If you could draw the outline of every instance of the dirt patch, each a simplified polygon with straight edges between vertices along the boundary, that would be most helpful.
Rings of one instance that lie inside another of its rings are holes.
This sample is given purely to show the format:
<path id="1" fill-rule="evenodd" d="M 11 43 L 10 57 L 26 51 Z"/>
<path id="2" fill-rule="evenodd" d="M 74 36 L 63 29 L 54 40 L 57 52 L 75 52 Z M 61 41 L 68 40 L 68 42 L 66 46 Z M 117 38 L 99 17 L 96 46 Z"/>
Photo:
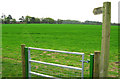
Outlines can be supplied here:
<path id="1" fill-rule="evenodd" d="M 36 69 L 38 69 L 38 66 L 36 66 Z"/>
<path id="2" fill-rule="evenodd" d="M 48 55 L 52 55 L 50 54 L 45 54 Z"/>
<path id="3" fill-rule="evenodd" d="M 110 65 L 117 66 L 118 66 L 118 63 L 114 62 L 111 62 Z"/>
<path id="4" fill-rule="evenodd" d="M 18 61 L 20 60 L 16 59 L 5 57 L 2 58 L 5 59 L 16 60 L 16 61 L 21 63 L 23 61 Z"/>
<path id="5" fill-rule="evenodd" d="M 55 60 L 57 62 L 60 60 Z"/>
<path id="6" fill-rule="evenodd" d="M 47 53 L 47 51 L 42 52 L 45 53 Z"/>
<path id="7" fill-rule="evenodd" d="M 53 54 L 60 54 L 58 53 L 54 52 L 56 53 L 50 53 Z"/>

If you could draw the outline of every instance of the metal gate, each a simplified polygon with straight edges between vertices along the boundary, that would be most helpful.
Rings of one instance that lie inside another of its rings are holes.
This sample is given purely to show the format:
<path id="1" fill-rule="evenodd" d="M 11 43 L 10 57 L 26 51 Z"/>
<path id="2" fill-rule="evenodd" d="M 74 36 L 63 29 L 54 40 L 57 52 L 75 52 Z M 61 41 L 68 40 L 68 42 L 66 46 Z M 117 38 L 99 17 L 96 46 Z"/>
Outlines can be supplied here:
<path id="1" fill-rule="evenodd" d="M 24 49 L 26 50 L 24 51 L 27 51 L 27 55 L 28 57 L 27 56 L 28 61 L 27 59 L 28 67 L 28 77 L 31 77 L 31 73 L 32 74 L 44 77 L 54 78 L 56 77 L 51 76 L 38 73 L 31 71 L 31 62 L 35 63 L 39 63 L 42 64 L 55 66 L 60 67 L 72 69 L 79 70 L 83 71 L 82 72 L 81 77 L 85 76 L 84 75 L 84 53 L 74 52 L 63 51 L 55 50 L 47 49 L 37 48 L 29 47 Z M 63 65 L 51 63 L 39 61 L 33 60 L 31 59 L 30 52 L 31 49 L 36 50 L 46 51 L 55 52 L 62 53 L 71 54 L 82 55 L 82 61 L 81 59 L 82 63 L 82 68 L 81 68 L 70 66 Z"/>

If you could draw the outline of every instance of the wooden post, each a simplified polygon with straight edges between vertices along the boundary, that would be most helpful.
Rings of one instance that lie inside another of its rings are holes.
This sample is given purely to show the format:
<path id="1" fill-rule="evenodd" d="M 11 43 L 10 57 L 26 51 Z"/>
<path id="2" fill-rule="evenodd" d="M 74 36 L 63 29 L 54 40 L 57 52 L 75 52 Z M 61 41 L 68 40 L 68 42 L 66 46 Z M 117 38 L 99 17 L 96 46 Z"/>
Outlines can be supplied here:
<path id="1" fill-rule="evenodd" d="M 26 76 L 25 72 L 26 74 L 25 69 L 26 71 L 25 66 L 25 45 L 23 43 L 21 46 L 21 52 L 22 56 L 21 54 L 22 60 L 22 74 L 24 79 Z"/>
<path id="2" fill-rule="evenodd" d="M 107 77 L 108 71 L 109 57 L 109 47 L 110 35 L 110 31 L 111 17 L 111 2 L 104 2 L 103 5 L 103 19 L 102 34 L 102 41 L 101 45 L 102 43 L 101 47 L 102 45 L 101 50 L 100 65 L 100 77 Z"/>
<path id="3" fill-rule="evenodd" d="M 99 75 L 99 71 L 100 59 L 100 51 L 95 51 L 94 54 L 94 67 L 93 71 L 94 69 L 93 77 L 97 77 L 98 79 Z"/>

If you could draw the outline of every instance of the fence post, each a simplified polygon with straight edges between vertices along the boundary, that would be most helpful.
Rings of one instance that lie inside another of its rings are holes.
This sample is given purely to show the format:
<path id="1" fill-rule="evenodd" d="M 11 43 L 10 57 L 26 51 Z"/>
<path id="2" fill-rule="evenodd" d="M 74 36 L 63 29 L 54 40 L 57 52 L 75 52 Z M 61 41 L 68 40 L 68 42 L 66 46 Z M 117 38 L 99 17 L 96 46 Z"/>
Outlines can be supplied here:
<path id="1" fill-rule="evenodd" d="M 98 79 L 99 75 L 99 71 L 100 59 L 100 51 L 95 51 L 94 54 L 94 67 L 93 71 L 94 69 L 93 77 L 97 77 Z"/>
<path id="2" fill-rule="evenodd" d="M 109 57 L 109 49 L 110 35 L 110 31 L 111 17 L 111 2 L 104 2 L 103 5 L 103 18 L 102 33 L 102 43 L 101 47 L 102 45 L 101 50 L 101 57 L 100 60 L 101 58 L 100 63 L 100 77 L 107 77 L 108 71 Z"/>
<path id="3" fill-rule="evenodd" d="M 25 72 L 25 45 L 23 43 L 21 46 L 21 51 L 22 63 L 22 74 L 24 78 L 26 77 Z"/>
<path id="4" fill-rule="evenodd" d="M 21 49 L 22 57 L 21 55 L 22 59 L 22 74 L 24 79 L 26 78 L 24 77 L 28 77 L 28 49 L 27 47 L 26 49 L 24 44 L 21 45 Z"/>
<path id="5" fill-rule="evenodd" d="M 94 63 L 94 54 L 90 54 L 90 79 L 94 78 L 93 77 L 93 73 Z"/>

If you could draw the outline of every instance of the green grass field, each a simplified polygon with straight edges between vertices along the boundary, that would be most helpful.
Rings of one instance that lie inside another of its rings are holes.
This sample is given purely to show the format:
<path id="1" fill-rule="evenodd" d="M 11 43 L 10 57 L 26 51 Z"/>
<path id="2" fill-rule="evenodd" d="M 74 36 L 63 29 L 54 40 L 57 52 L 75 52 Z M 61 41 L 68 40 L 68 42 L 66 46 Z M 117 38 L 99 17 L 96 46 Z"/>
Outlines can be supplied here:
<path id="1" fill-rule="evenodd" d="M 85 60 L 89 59 L 90 57 L 90 53 L 94 53 L 95 50 L 100 51 L 101 49 L 101 42 L 102 26 L 100 25 L 89 25 L 71 24 L 3 24 L 2 27 L 2 52 L 2 57 L 3 57 L 2 62 L 3 68 L 2 68 L 3 73 L 2 76 L 5 77 L 21 77 L 22 75 L 21 53 L 21 44 L 26 44 L 26 46 L 31 47 L 42 48 L 47 49 L 62 50 L 66 51 L 83 52 L 85 53 Z M 46 62 L 50 62 L 54 63 L 67 65 L 72 66 L 81 67 L 81 62 L 78 61 L 81 60 L 81 56 L 76 55 L 72 55 L 49 52 L 39 51 L 33 51 L 32 49 L 32 59 L 39 60 Z M 114 63 L 118 61 L 118 26 L 111 26 L 110 45 L 109 67 L 109 75 L 110 77 L 114 77 L 118 76 L 118 64 Z M 32 66 L 32 70 L 37 72 L 46 74 L 59 77 L 71 76 L 73 77 L 77 76 L 81 76 L 81 71 L 76 70 L 68 69 L 57 67 L 38 64 L 33 63 Z M 85 77 L 89 77 L 89 63 L 85 63 L 84 74 Z"/>

